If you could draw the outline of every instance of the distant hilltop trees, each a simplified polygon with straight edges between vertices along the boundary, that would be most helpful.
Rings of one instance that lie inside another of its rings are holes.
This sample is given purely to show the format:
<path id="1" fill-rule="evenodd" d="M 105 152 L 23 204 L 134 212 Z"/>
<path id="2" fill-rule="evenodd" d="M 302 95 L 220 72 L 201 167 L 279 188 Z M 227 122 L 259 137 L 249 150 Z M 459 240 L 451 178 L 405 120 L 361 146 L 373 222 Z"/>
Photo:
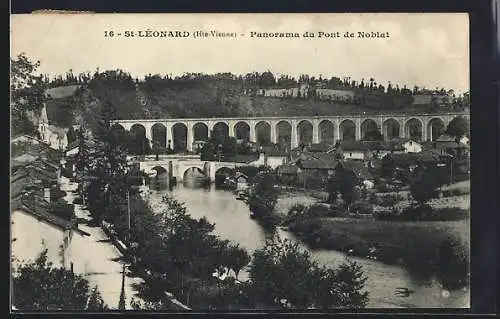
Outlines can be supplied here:
<path id="1" fill-rule="evenodd" d="M 143 82 L 173 87 L 180 86 L 192 86 L 202 82 L 222 83 L 242 92 L 256 92 L 267 89 L 286 89 L 306 87 L 313 89 L 354 90 L 363 90 L 369 92 L 377 92 L 398 95 L 444 95 L 455 96 L 454 91 L 443 88 L 428 89 L 415 86 L 411 89 L 404 85 L 394 84 L 390 82 L 385 86 L 379 83 L 373 78 L 357 80 L 353 80 L 349 77 L 340 78 L 336 77 L 327 78 L 303 75 L 298 78 L 283 74 L 277 77 L 270 71 L 248 73 L 244 76 L 227 73 L 206 74 L 202 73 L 186 73 L 180 76 L 149 74 L 142 79 L 134 78 L 128 73 L 120 69 L 101 71 L 97 68 L 94 72 L 83 72 L 75 75 L 71 69 L 64 75 L 59 75 L 51 79 L 47 76 L 43 76 L 48 88 L 71 85 L 87 84 L 92 81 L 102 79 L 139 83 Z"/>
<path id="2" fill-rule="evenodd" d="M 306 75 L 301 75 L 297 78 L 283 74 L 277 77 L 270 71 L 248 73 L 244 76 L 227 73 L 206 74 L 202 73 L 186 73 L 180 76 L 149 74 L 142 79 L 134 78 L 128 73 L 119 69 L 103 71 L 97 69 L 93 72 L 85 72 L 75 75 L 71 69 L 64 76 L 60 75 L 51 79 L 45 76 L 44 80 L 48 88 L 71 85 L 91 84 L 97 82 L 107 81 L 131 90 L 135 87 L 148 91 L 194 89 L 209 85 L 213 86 L 217 90 L 216 95 L 227 94 L 251 96 L 262 96 L 280 98 L 287 98 L 310 99 L 357 105 L 373 108 L 387 109 L 404 108 L 414 104 L 421 105 L 433 105 L 450 106 L 454 109 L 468 107 L 469 98 L 468 93 L 456 97 L 455 91 L 442 88 L 426 89 L 428 88 L 415 86 L 411 89 L 404 85 L 394 84 L 390 82 L 385 86 L 377 82 L 374 78 L 364 79 L 357 81 L 347 77 L 342 78 L 338 77 L 325 78 Z"/>

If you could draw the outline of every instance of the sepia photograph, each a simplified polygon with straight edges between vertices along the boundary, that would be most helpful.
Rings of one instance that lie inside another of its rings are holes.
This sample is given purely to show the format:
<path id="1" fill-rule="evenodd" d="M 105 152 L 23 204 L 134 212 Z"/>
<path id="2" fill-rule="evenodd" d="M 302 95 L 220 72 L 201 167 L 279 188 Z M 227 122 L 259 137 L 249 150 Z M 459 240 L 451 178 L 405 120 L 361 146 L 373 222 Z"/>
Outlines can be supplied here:
<path id="1" fill-rule="evenodd" d="M 470 308 L 470 69 L 469 18 L 467 13 L 209 14 L 115 14 L 44 12 L 11 15 L 10 82 L 10 306 L 12 312 L 91 311 L 196 312 L 309 311 L 408 308 Z"/>

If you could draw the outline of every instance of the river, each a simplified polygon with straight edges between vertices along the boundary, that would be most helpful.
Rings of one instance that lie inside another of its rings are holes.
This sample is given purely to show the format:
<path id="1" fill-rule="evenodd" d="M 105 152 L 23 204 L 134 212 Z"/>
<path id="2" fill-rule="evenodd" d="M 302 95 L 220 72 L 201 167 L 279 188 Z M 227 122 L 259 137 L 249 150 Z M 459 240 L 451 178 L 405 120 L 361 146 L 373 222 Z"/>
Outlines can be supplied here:
<path id="1" fill-rule="evenodd" d="M 209 189 L 195 188 L 187 184 L 175 186 L 172 190 L 156 191 L 150 191 L 149 200 L 152 207 L 156 206 L 165 194 L 169 193 L 180 202 L 184 202 L 191 216 L 197 218 L 206 217 L 208 221 L 215 224 L 215 233 L 222 238 L 239 244 L 251 253 L 264 245 L 266 238 L 266 233 L 257 222 L 250 218 L 247 205 L 242 201 L 236 200 L 235 196 L 231 191 L 217 190 L 213 185 Z M 368 278 L 365 287 L 369 294 L 370 301 L 366 307 L 373 308 L 413 308 L 417 307 L 434 308 L 446 307 L 455 308 L 469 308 L 469 291 L 461 290 L 448 292 L 441 289 L 439 283 L 434 283 L 428 286 L 422 286 L 413 281 L 404 268 L 397 266 L 387 265 L 374 260 L 350 257 L 362 265 L 365 274 Z M 309 250 L 312 256 L 321 264 L 333 268 L 345 260 L 345 254 L 336 251 L 322 250 Z M 414 292 L 408 297 L 399 297 L 394 294 L 397 287 L 406 287 Z M 278 201 L 278 206 L 284 207 L 293 205 L 293 199 L 281 197 Z M 291 233 L 279 229 L 280 237 L 296 240 Z M 247 272 L 241 271 L 239 278 L 244 281 L 247 276 Z M 303 249 L 308 249 L 302 244 Z"/>

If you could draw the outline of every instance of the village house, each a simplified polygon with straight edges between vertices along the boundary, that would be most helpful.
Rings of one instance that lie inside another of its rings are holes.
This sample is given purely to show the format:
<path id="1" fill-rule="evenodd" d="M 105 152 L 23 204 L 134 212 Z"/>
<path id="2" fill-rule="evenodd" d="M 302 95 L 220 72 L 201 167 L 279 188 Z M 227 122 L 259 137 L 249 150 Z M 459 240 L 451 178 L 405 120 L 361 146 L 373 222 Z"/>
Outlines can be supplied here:
<path id="1" fill-rule="evenodd" d="M 54 114 L 59 111 L 57 108 L 57 104 L 52 105 L 50 113 L 48 110 L 47 103 L 44 103 L 38 115 L 31 111 L 28 115 L 32 120 L 37 130 L 40 140 L 48 144 L 52 148 L 58 150 L 65 150 L 68 143 L 67 134 L 70 126 L 66 128 L 55 126 L 53 122 Z M 68 86 L 64 86 L 49 89 L 45 91 L 46 97 L 50 100 L 55 101 L 73 96 L 80 87 L 79 85 L 72 85 Z"/>
<path id="2" fill-rule="evenodd" d="M 408 181 L 410 177 L 417 167 L 438 168 L 436 167 L 442 168 L 441 170 L 448 172 L 447 166 L 451 163 L 452 156 L 448 154 L 442 154 L 434 150 L 430 149 L 417 153 L 387 154 L 382 160 L 382 171 L 385 176 L 389 176 L 396 179 L 404 181 Z"/>
<path id="3" fill-rule="evenodd" d="M 282 184 L 290 186 L 294 186 L 298 185 L 298 166 L 295 165 L 291 163 L 287 163 L 277 167 L 276 170 L 277 178 L 280 184 Z"/>
<path id="4" fill-rule="evenodd" d="M 367 161 L 372 158 L 372 152 L 368 144 L 362 141 L 348 140 L 343 140 L 336 146 L 327 151 L 327 153 L 332 153 L 337 152 L 342 153 L 344 159 L 350 159 L 354 160 Z"/>
<path id="5" fill-rule="evenodd" d="M 274 145 L 275 146 L 269 146 L 263 147 L 262 146 L 261 151 L 264 155 L 264 165 L 272 168 L 275 169 L 279 166 L 288 162 L 290 158 L 289 153 L 280 149 L 278 146 Z"/>
<path id="6" fill-rule="evenodd" d="M 333 154 L 323 153 L 318 153 L 314 154 L 305 154 L 296 161 L 297 169 L 297 182 L 305 188 L 312 187 L 324 187 L 328 181 L 328 177 L 334 174 L 337 163 L 337 160 Z"/>
<path id="7" fill-rule="evenodd" d="M 351 90 L 329 89 L 324 88 L 326 89 L 316 89 L 316 93 L 317 97 L 321 100 L 328 100 L 340 102 L 344 102 L 349 103 L 354 101 L 355 97 L 355 92 Z"/>
<path id="8" fill-rule="evenodd" d="M 13 160 L 11 175 L 11 213 L 12 229 L 11 233 L 14 240 L 12 247 L 13 255 L 20 260 L 34 259 L 41 252 L 44 247 L 48 249 L 49 260 L 60 266 L 69 267 L 69 244 L 73 235 L 73 231 L 77 226 L 72 209 L 60 212 L 52 203 L 61 198 L 57 174 L 54 170 L 54 165 L 46 163 L 39 159 L 32 161 L 21 161 L 29 156 L 22 155 Z"/>
<path id="9" fill-rule="evenodd" d="M 234 178 L 236 182 L 236 189 L 239 190 L 243 190 L 247 188 L 248 186 L 248 176 L 240 172 L 237 172 L 234 177 Z"/>
<path id="10" fill-rule="evenodd" d="M 434 141 L 430 141 L 425 144 L 425 149 L 431 149 L 443 155 L 447 154 L 451 155 L 458 160 L 462 160 L 468 158 L 470 146 L 468 137 L 464 137 L 458 138 L 447 135 L 442 135 Z"/>
<path id="11" fill-rule="evenodd" d="M 38 132 L 40 135 L 40 139 L 47 143 L 51 148 L 59 150 L 64 150 L 68 144 L 67 135 L 68 129 L 64 128 L 60 128 L 54 125 L 50 125 L 47 115 L 46 105 L 44 104 L 41 111 L 41 114 L 38 120 Z"/>
<path id="12" fill-rule="evenodd" d="M 429 105 L 435 102 L 436 103 L 441 106 L 444 105 L 448 105 L 451 103 L 452 97 L 451 97 L 447 94 L 446 94 L 425 93 L 427 94 L 416 94 L 412 95 L 413 97 L 413 105 Z"/>
<path id="13" fill-rule="evenodd" d="M 362 185 L 368 189 L 373 188 L 375 179 L 366 166 L 362 163 L 358 161 L 348 160 L 342 160 L 337 163 L 335 170 L 335 174 L 341 178 L 344 178 L 345 175 L 356 180 L 357 184 Z"/>
<path id="14" fill-rule="evenodd" d="M 372 149 L 373 158 L 378 159 L 382 159 L 386 155 L 392 153 L 398 154 L 399 153 L 416 153 L 421 152 L 423 148 L 422 144 L 416 142 L 412 140 L 406 139 L 396 139 L 388 141 L 383 141 L 365 142 L 368 146 L 371 151 Z"/>

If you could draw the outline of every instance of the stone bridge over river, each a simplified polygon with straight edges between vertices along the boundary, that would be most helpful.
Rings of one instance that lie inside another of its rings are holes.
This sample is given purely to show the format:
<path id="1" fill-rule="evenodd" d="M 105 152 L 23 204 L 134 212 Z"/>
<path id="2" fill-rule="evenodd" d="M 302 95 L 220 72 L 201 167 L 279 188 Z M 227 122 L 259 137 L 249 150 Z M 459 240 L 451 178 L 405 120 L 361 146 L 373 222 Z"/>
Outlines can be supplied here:
<path id="1" fill-rule="evenodd" d="M 417 114 L 392 114 L 360 115 L 326 116 L 274 117 L 203 118 L 138 119 L 134 120 L 118 120 L 112 121 L 113 127 L 128 130 L 140 131 L 151 141 L 160 146 L 167 146 L 167 141 L 174 142 L 173 148 L 192 150 L 195 141 L 208 139 L 210 133 L 243 139 L 258 143 L 267 142 L 278 143 L 285 142 L 293 149 L 301 143 L 318 143 L 322 141 L 334 141 L 340 139 L 352 139 L 361 140 L 369 133 L 373 131 L 379 131 L 386 140 L 397 138 L 411 138 L 418 141 L 434 140 L 440 135 L 453 118 L 461 116 L 469 120 L 469 113 L 455 113 Z"/>
<path id="2" fill-rule="evenodd" d="M 214 182 L 216 173 L 228 169 L 232 169 L 238 166 L 247 165 L 258 165 L 263 164 L 260 159 L 250 164 L 227 162 L 203 161 L 200 160 L 199 155 L 163 155 L 157 161 L 154 156 L 146 156 L 139 160 L 140 166 L 140 170 L 148 174 L 156 172 L 158 174 L 166 174 L 170 177 L 175 177 L 178 182 L 182 182 L 187 174 L 192 171 L 197 171 L 210 178 L 210 181 Z"/>

